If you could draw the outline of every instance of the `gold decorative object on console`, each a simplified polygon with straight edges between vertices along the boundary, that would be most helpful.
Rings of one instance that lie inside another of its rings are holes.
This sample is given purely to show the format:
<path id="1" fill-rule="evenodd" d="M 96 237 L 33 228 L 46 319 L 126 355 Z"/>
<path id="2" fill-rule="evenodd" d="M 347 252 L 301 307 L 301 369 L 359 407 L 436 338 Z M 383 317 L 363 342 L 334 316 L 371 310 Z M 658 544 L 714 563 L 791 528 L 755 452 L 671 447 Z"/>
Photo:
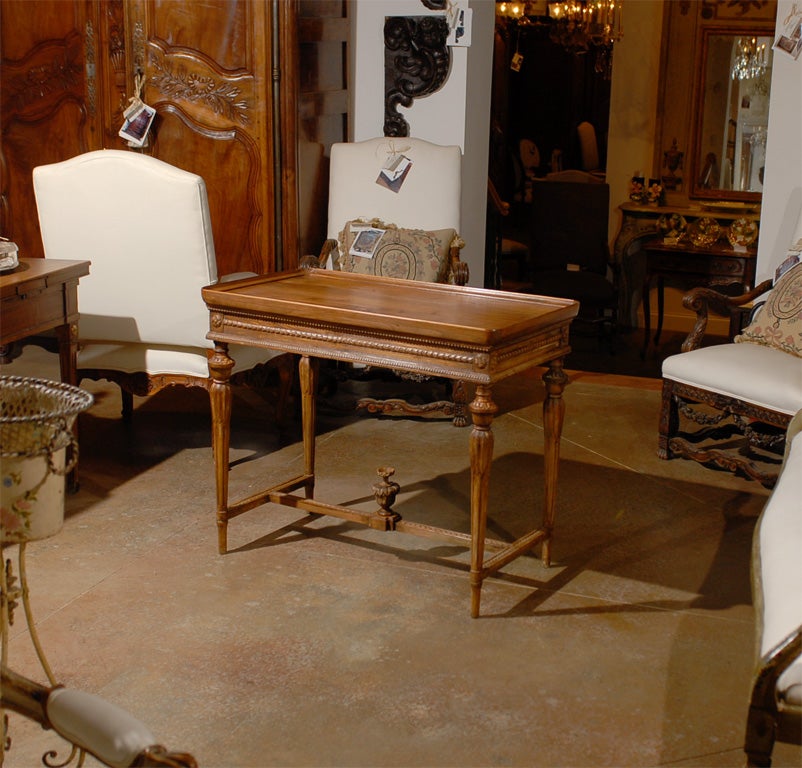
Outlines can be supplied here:
<path id="1" fill-rule="evenodd" d="M 687 221 L 681 214 L 675 213 L 661 215 L 657 223 L 658 229 L 662 235 L 665 243 L 676 243 L 682 238 L 686 231 L 687 227 Z"/>
<path id="2" fill-rule="evenodd" d="M 727 232 L 727 237 L 731 245 L 735 248 L 744 249 L 753 244 L 756 240 L 758 236 L 758 227 L 755 221 L 744 217 L 741 217 L 734 220 L 731 224 Z"/>
<path id="3" fill-rule="evenodd" d="M 707 247 L 712 245 L 719 239 L 721 228 L 717 221 L 710 217 L 702 217 L 690 225 L 688 229 L 688 236 L 694 246 L 701 247 Z"/>

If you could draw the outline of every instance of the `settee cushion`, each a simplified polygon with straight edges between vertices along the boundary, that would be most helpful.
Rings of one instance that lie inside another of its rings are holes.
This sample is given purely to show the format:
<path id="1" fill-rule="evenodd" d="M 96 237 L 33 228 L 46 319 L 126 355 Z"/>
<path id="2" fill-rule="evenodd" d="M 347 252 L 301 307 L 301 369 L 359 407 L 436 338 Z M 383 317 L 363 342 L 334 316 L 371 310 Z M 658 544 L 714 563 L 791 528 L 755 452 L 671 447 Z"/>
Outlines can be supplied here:
<path id="1" fill-rule="evenodd" d="M 450 247 L 457 233 L 452 229 L 429 231 L 401 228 L 375 219 L 370 221 L 356 220 L 347 223 L 339 236 L 339 259 L 336 267 L 343 271 L 430 282 L 445 282 L 448 278 Z M 368 227 L 385 231 L 371 256 L 359 256 L 350 252 L 357 234 Z"/>
<path id="2" fill-rule="evenodd" d="M 701 348 L 671 356 L 662 361 L 662 374 L 664 378 L 741 400 L 792 416 L 802 409 L 802 362 L 796 356 L 784 353 L 775 348 L 756 344 L 730 343 Z"/>
<path id="3" fill-rule="evenodd" d="M 758 309 L 752 322 L 733 340 L 737 342 L 749 342 L 777 348 L 790 354 L 802 357 L 802 263 L 798 263 L 779 279 L 770 292 L 764 305 Z"/>
<path id="4" fill-rule="evenodd" d="M 802 506 L 802 433 L 798 432 L 792 439 L 791 434 L 802 425 L 802 411 L 789 425 L 785 462 L 777 484 L 761 515 L 757 532 L 758 558 L 756 573 L 762 606 L 760 642 L 760 655 L 764 656 L 802 624 Z M 802 658 L 798 658 L 781 674 L 777 684 L 778 699 L 786 706 L 802 709 Z"/>

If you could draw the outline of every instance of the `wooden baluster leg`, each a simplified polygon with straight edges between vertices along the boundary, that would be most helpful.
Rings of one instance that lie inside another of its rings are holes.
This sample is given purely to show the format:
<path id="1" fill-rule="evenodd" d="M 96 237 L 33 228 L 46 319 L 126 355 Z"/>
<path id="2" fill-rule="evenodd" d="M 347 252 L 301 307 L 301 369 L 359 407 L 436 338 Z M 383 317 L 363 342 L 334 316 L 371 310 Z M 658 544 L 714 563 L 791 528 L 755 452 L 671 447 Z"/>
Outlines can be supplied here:
<path id="1" fill-rule="evenodd" d="M 546 394 L 543 405 L 544 441 L 544 505 L 543 528 L 547 533 L 542 546 L 541 558 L 544 566 L 549 567 L 551 558 L 551 544 L 556 508 L 560 444 L 565 408 L 562 393 L 569 379 L 563 369 L 563 358 L 549 362 L 549 368 L 542 377 L 546 387 Z"/>
<path id="2" fill-rule="evenodd" d="M 302 399 L 302 428 L 304 452 L 305 473 L 311 477 L 305 488 L 306 498 L 313 498 L 314 490 L 315 449 L 316 409 L 316 396 L 319 361 L 308 356 L 302 356 L 299 361 L 299 380 Z"/>
<path id="3" fill-rule="evenodd" d="M 489 481 L 494 441 L 491 425 L 495 414 L 498 409 L 492 399 L 492 392 L 489 386 L 477 385 L 475 396 L 469 407 L 473 421 L 473 427 L 470 438 L 471 492 L 471 568 L 470 572 L 471 592 L 471 617 L 479 617 L 482 581 L 484 577 L 484 549 L 487 519 L 487 510 L 489 491 Z"/>
<path id="4" fill-rule="evenodd" d="M 228 344 L 221 342 L 215 342 L 214 354 L 209 358 L 208 364 L 211 381 L 210 386 L 210 398 L 212 422 L 212 443 L 215 468 L 218 536 L 218 552 L 225 555 L 227 549 L 228 497 L 230 430 L 232 396 L 230 380 L 234 362 L 228 355 Z"/>
<path id="5" fill-rule="evenodd" d="M 78 341 L 78 328 L 76 323 L 69 323 L 56 328 L 57 339 L 58 343 L 59 357 L 61 380 L 73 386 L 77 386 L 77 363 Z"/>

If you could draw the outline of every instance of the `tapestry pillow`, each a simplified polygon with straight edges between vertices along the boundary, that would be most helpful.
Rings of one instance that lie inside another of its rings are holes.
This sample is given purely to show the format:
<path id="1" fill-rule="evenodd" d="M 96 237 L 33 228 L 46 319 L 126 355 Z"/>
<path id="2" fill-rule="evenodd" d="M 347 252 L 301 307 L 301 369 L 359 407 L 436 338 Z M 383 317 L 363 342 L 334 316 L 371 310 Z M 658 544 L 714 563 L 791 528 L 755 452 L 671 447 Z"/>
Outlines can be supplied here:
<path id="1" fill-rule="evenodd" d="M 764 305 L 758 309 L 752 321 L 733 341 L 755 343 L 776 348 L 802 358 L 802 263 L 799 263 L 784 274 L 776 283 L 770 292 Z"/>
<path id="2" fill-rule="evenodd" d="M 430 282 L 443 282 L 452 278 L 449 272 L 449 250 L 457 232 L 452 229 L 429 231 L 401 228 L 375 220 L 350 220 L 339 234 L 339 255 L 335 268 L 349 272 Z M 376 242 L 376 233 L 372 229 L 382 233 Z M 360 248 L 363 241 L 367 242 L 366 247 Z"/>

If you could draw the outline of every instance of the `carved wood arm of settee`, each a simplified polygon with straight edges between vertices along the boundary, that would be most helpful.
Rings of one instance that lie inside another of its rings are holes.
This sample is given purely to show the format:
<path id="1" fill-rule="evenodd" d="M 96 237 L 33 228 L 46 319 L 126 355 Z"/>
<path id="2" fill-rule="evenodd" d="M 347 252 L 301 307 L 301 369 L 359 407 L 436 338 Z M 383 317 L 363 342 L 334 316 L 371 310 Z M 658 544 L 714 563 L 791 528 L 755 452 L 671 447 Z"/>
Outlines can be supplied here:
<path id="1" fill-rule="evenodd" d="M 124 765 L 133 768 L 198 768 L 195 758 L 190 753 L 170 751 L 157 743 L 147 727 L 127 712 L 95 695 L 59 686 L 44 686 L 15 672 L 3 665 L 0 678 L 2 694 L 0 700 L 3 709 L 13 711 L 39 724 L 45 729 L 51 729 L 75 747 L 92 755 L 105 765 L 114 766 Z"/>
<path id="2" fill-rule="evenodd" d="M 302 255 L 299 261 L 300 267 L 305 269 L 318 268 L 325 268 L 330 254 L 337 251 L 339 242 L 335 239 L 328 239 L 324 242 L 319 255 Z"/>
<path id="3" fill-rule="evenodd" d="M 771 289 L 773 284 L 771 280 L 766 280 L 751 290 L 741 295 L 731 296 L 719 292 L 714 289 L 705 287 L 697 287 L 684 296 L 682 302 L 684 307 L 696 313 L 697 318 L 693 328 L 681 346 L 682 352 L 691 351 L 699 346 L 706 330 L 709 310 L 712 310 L 722 315 L 729 315 L 736 308 L 745 306 Z"/>
<path id="4" fill-rule="evenodd" d="M 802 624 L 797 629 L 784 638 L 779 644 L 759 660 L 753 683 L 748 715 L 744 749 L 748 758 L 748 766 L 770 766 L 772 750 L 774 745 L 778 707 L 776 690 L 777 682 L 782 674 L 802 653 Z"/>

